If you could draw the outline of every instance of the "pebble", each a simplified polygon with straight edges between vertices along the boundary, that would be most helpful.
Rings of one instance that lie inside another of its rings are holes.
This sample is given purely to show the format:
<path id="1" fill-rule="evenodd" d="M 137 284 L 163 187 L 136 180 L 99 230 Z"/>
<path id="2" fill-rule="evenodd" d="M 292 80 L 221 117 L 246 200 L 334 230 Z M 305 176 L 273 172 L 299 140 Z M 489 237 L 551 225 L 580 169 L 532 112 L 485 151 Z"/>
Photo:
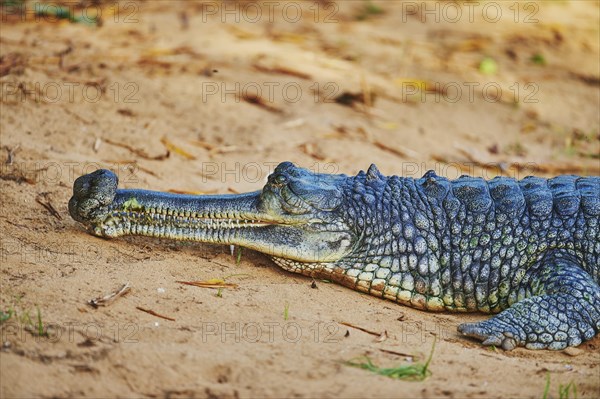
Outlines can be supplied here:
<path id="1" fill-rule="evenodd" d="M 580 355 L 584 353 L 585 352 L 581 349 L 573 347 L 569 347 L 565 349 L 564 348 L 563 352 L 568 355 L 572 357 L 575 357 Z"/>

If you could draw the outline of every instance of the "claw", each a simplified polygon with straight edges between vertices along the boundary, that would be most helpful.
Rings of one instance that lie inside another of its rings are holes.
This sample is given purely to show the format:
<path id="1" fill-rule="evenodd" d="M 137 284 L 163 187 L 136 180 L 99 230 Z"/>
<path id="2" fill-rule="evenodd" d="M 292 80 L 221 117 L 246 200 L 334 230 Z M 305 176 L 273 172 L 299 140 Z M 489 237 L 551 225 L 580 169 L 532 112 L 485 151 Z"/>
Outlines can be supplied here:
<path id="1" fill-rule="evenodd" d="M 503 341 L 498 337 L 496 336 L 491 336 L 484 340 L 483 339 L 482 345 L 487 346 L 501 346 Z M 484 339 L 483 337 L 479 337 L 477 338 Z"/>
<path id="2" fill-rule="evenodd" d="M 517 341 L 511 332 L 506 332 L 494 331 L 490 328 L 481 326 L 481 323 L 464 323 L 458 326 L 458 331 L 464 335 L 480 340 L 484 346 L 489 346 L 494 345 L 508 351 L 512 350 L 517 347 Z"/>
<path id="3" fill-rule="evenodd" d="M 516 348 L 517 344 L 516 340 L 514 338 L 510 337 L 505 337 L 503 340 L 501 345 L 502 349 L 507 350 L 505 351 L 510 351 Z"/>

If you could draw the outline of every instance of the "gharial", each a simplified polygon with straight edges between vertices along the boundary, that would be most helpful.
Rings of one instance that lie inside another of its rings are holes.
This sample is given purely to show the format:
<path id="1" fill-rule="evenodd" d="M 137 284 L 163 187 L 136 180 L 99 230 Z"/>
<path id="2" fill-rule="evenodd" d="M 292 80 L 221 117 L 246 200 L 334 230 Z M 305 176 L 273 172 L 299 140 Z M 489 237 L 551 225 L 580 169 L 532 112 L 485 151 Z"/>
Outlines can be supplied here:
<path id="1" fill-rule="evenodd" d="M 374 165 L 355 176 L 318 174 L 285 162 L 278 165 L 261 191 L 241 194 L 192 196 L 131 189 L 117 189 L 117 176 L 109 170 L 99 170 L 76 179 L 69 205 L 70 216 L 88 227 L 92 234 L 104 237 L 140 235 L 223 244 L 235 244 L 268 254 L 283 269 L 312 277 L 328 279 L 357 290 L 423 310 L 498 313 L 495 317 L 479 322 L 461 324 L 457 329 L 463 334 L 509 350 L 517 347 L 559 349 L 577 345 L 594 337 L 600 330 L 600 177 L 559 176 L 549 179 L 529 176 L 519 180 L 503 177 L 487 180 L 465 176 L 451 181 L 430 171 L 418 179 L 382 175 Z"/>

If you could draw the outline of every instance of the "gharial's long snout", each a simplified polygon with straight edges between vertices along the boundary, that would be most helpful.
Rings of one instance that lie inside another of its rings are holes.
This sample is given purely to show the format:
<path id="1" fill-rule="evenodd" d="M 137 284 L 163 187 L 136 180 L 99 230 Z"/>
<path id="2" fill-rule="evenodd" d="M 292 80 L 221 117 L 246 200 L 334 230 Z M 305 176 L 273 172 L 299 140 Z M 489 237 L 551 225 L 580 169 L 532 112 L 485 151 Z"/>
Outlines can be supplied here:
<path id="1" fill-rule="evenodd" d="M 257 227 L 274 223 L 269 216 L 255 209 L 261 192 L 232 195 L 182 195 L 135 189 L 117 189 L 118 181 L 117 176 L 109 170 L 98 170 L 90 174 L 79 177 L 75 182 L 72 197 L 69 202 L 69 212 L 74 219 L 92 228 L 94 234 L 109 237 L 116 237 L 127 234 L 140 234 L 161 237 L 195 239 L 195 234 L 203 231 L 207 234 L 215 230 L 225 231 L 224 228 L 249 227 Z"/>
<path id="2" fill-rule="evenodd" d="M 315 226 L 315 216 L 307 214 L 293 214 L 283 209 L 276 189 L 269 185 L 261 191 L 239 194 L 213 195 L 184 195 L 136 189 L 117 189 L 118 181 L 117 176 L 109 170 L 98 170 L 90 174 L 79 177 L 74 184 L 72 197 L 69 202 L 69 212 L 74 219 L 87 227 L 93 235 L 112 238 L 127 235 L 139 235 L 222 244 L 232 244 L 244 246 L 277 257 L 302 261 L 322 261 L 339 259 L 340 254 L 346 250 L 342 235 L 332 233 L 325 236 Z"/>

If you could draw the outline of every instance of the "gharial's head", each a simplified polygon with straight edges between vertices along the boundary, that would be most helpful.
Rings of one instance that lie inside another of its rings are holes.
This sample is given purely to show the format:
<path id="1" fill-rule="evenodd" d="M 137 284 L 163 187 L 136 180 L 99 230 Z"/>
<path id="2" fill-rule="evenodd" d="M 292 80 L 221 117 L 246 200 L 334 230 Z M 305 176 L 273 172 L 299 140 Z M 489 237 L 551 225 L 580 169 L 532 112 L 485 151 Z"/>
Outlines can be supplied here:
<path id="1" fill-rule="evenodd" d="M 91 232 L 99 236 L 110 237 L 132 234 L 216 243 L 241 245 L 276 257 L 303 262 L 335 262 L 350 254 L 360 243 L 363 225 L 356 220 L 364 203 L 354 198 L 351 189 L 381 176 L 374 166 L 357 177 L 314 173 L 287 162 L 278 165 L 261 191 L 231 195 L 204 195 L 198 196 L 170 194 L 141 190 L 117 190 L 117 176 L 108 170 L 101 170 L 79 177 L 75 182 L 69 210 L 72 217 L 90 228 Z"/>

